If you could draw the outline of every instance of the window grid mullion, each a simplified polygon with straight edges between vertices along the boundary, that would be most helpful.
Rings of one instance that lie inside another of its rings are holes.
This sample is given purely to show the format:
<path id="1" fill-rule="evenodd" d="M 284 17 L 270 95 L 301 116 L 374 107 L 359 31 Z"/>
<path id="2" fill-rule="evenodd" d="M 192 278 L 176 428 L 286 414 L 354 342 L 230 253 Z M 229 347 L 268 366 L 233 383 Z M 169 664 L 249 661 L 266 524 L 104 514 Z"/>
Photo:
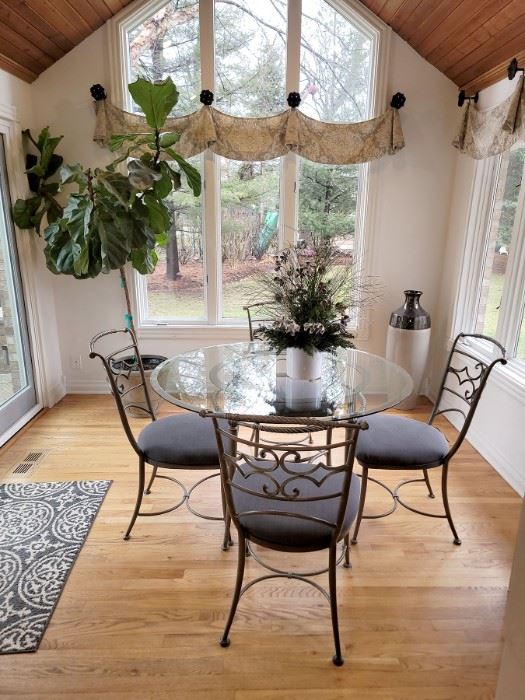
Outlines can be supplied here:
<path id="1" fill-rule="evenodd" d="M 204 260 L 206 313 L 208 325 L 216 325 L 220 317 L 219 300 L 220 278 L 217 260 L 217 250 L 220 250 L 220 208 L 219 204 L 220 190 L 218 171 L 218 158 L 208 149 L 203 156 L 203 175 L 204 185 L 202 193 L 202 226 L 204 241 Z M 201 88 L 209 90 L 215 93 L 215 57 L 214 24 L 214 0 L 200 0 L 199 9 L 201 70 Z"/>
<path id="2" fill-rule="evenodd" d="M 296 239 L 298 224 L 298 183 L 299 169 L 298 158 L 294 153 L 290 153 L 281 158 L 280 183 L 280 207 L 281 215 L 279 231 L 281 246 L 293 244 Z M 286 64 L 285 101 L 289 92 L 299 92 L 300 76 L 301 25 L 302 11 L 302 0 L 295 2 L 289 2 L 288 7 Z M 287 108 L 286 102 L 283 108 Z"/>

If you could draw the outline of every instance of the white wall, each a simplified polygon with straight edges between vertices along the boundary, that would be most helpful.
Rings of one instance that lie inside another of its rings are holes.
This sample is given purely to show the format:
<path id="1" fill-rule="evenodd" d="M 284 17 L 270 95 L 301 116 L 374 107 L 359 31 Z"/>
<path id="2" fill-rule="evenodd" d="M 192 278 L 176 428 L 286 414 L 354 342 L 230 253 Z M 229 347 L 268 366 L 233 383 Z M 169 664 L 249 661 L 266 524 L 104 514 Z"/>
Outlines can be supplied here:
<path id="1" fill-rule="evenodd" d="M 525 491 L 525 452 L 521 435 L 525 421 L 525 387 L 505 381 L 506 369 L 496 368 L 490 379 L 469 432 L 468 439 L 508 482 L 516 490 L 522 495 Z M 456 168 L 448 229 L 448 235 L 439 303 L 440 312 L 435 329 L 436 354 L 445 359 L 453 324 L 454 310 L 458 292 L 462 260 L 466 241 L 467 225 L 475 166 L 475 161 L 467 156 L 459 154 Z M 515 85 L 506 79 L 481 92 L 478 108 L 487 109 L 499 103 L 511 93 Z M 433 368 L 432 385 L 434 390 L 439 381 L 441 369 L 437 363 Z"/>
<path id="2" fill-rule="evenodd" d="M 37 381 L 38 399 L 43 405 L 51 406 L 64 395 L 65 389 L 62 380 L 61 355 L 55 313 L 54 285 L 47 271 L 41 251 L 41 244 L 31 232 L 18 232 L 17 236 L 20 264 L 35 365 L 41 381 Z M 12 198 L 28 195 L 27 182 L 23 174 L 24 164 L 21 136 L 21 130 L 25 128 L 33 128 L 33 96 L 31 86 L 0 69 L 0 115 L 12 136 L 6 140 L 6 144 L 11 194 Z"/>
<path id="3" fill-rule="evenodd" d="M 424 291 L 423 304 L 437 320 L 439 316 L 437 303 L 445 242 L 452 173 L 457 155 L 450 145 L 456 113 L 456 87 L 397 36 L 393 34 L 388 78 L 389 94 L 399 91 L 406 93 L 407 104 L 400 113 L 407 145 L 402 152 L 373 164 L 377 208 L 373 229 L 372 271 L 385 287 L 384 297 L 372 315 L 369 338 L 360 343 L 361 348 L 383 354 L 389 313 L 402 302 L 404 288 L 419 288 Z M 60 149 L 66 160 L 98 165 L 108 158 L 107 153 L 91 142 L 94 120 L 89 88 L 93 83 L 110 84 L 105 28 L 101 28 L 39 77 L 32 89 L 38 125 L 51 125 L 53 132 L 66 135 Z M 62 277 L 54 280 L 64 373 L 69 391 L 96 390 L 102 388 L 100 368 L 87 358 L 88 339 L 100 330 L 122 325 L 123 304 L 117 276 L 111 275 L 91 281 L 79 281 Z M 190 334 L 180 330 L 160 339 L 143 338 L 142 349 L 169 355 L 199 344 L 228 341 L 225 335 L 204 339 L 192 330 Z M 82 356 L 83 365 L 79 371 L 71 368 L 71 359 Z M 244 331 L 232 334 L 232 339 L 242 339 L 247 335 Z"/>

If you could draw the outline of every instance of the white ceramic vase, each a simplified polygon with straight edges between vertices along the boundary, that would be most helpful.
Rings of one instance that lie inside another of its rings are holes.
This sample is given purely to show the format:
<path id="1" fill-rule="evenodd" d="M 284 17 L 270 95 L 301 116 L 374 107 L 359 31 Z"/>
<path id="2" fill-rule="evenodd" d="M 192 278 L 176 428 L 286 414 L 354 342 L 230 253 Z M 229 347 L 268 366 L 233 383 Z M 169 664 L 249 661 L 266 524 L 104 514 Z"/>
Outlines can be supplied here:
<path id="1" fill-rule="evenodd" d="M 320 378 L 322 365 L 322 353 L 315 351 L 312 356 L 300 348 L 289 347 L 287 350 L 287 376 L 292 379 L 305 380 L 315 380 Z"/>

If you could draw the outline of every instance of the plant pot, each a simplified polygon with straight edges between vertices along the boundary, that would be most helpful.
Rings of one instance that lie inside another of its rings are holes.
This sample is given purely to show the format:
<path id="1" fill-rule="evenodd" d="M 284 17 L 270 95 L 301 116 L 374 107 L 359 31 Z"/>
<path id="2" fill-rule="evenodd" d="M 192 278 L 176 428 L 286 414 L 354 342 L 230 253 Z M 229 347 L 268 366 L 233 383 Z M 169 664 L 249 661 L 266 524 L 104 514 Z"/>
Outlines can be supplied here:
<path id="1" fill-rule="evenodd" d="M 320 378 L 322 365 L 322 353 L 315 351 L 312 356 L 301 348 L 289 347 L 287 350 L 287 376 L 292 379 L 305 380 L 315 380 Z"/>
<path id="2" fill-rule="evenodd" d="M 114 374 L 118 375 L 118 380 L 119 386 L 123 386 L 123 391 L 131 390 L 123 397 L 123 403 L 125 407 L 134 405 L 128 409 L 128 413 L 132 416 L 140 418 L 149 418 L 148 409 L 143 386 L 136 386 L 141 384 L 141 375 L 137 365 L 128 373 L 119 374 L 123 368 L 123 363 L 132 365 L 134 362 L 134 357 L 130 355 L 111 362 L 111 367 Z M 150 397 L 153 410 L 156 413 L 160 404 L 160 401 L 151 386 L 150 379 L 152 373 L 155 368 L 168 358 L 164 356 L 154 355 L 141 355 L 141 359 L 143 364 L 147 390 Z M 145 410 L 138 408 L 142 406 Z"/>

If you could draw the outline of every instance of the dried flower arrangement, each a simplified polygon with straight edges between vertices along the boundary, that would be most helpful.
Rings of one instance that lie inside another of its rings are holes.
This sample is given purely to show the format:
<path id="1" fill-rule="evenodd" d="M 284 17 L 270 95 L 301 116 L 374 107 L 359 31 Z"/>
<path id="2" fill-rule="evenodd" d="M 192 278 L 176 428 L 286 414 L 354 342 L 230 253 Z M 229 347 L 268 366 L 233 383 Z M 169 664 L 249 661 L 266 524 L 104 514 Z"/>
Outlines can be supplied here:
<path id="1" fill-rule="evenodd" d="M 257 298 L 264 301 L 271 323 L 260 326 L 256 332 L 258 338 L 266 340 L 271 347 L 280 352 L 288 348 L 300 348 L 311 356 L 316 352 L 334 352 L 338 348 L 348 348 L 355 347 L 353 343 L 354 335 L 348 330 L 348 322 L 352 310 L 366 306 L 378 296 L 378 285 L 369 279 L 364 283 L 354 264 L 346 260 L 329 236 L 313 237 L 310 246 L 303 241 L 286 249 L 277 255 L 274 270 L 261 276 L 257 289 Z"/>

